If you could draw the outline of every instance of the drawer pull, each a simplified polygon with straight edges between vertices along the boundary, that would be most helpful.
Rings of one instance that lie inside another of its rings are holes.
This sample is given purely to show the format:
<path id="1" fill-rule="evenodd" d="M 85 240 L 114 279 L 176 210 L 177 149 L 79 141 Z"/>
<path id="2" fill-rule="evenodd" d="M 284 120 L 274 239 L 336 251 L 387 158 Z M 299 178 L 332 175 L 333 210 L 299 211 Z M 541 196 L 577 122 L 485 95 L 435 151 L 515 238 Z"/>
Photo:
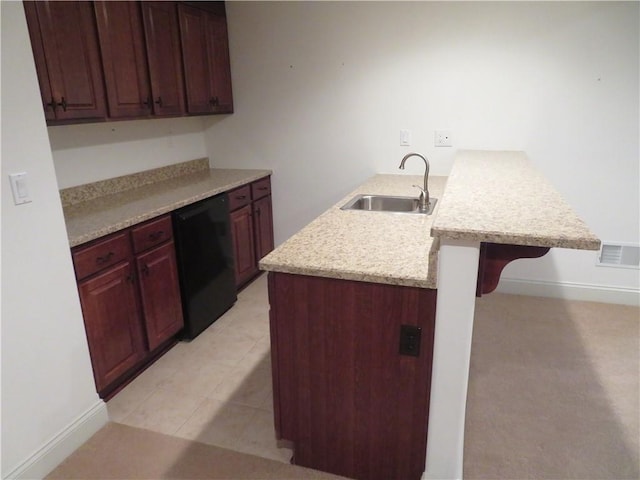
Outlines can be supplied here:
<path id="1" fill-rule="evenodd" d="M 264 187 L 258 187 L 258 190 L 263 190 L 261 191 L 268 190 L 268 187 L 262 186 Z"/>
<path id="2" fill-rule="evenodd" d="M 243 200 L 247 198 L 247 196 L 245 195 L 241 195 L 239 196 L 235 196 L 235 199 L 238 200 Z"/>
<path id="3" fill-rule="evenodd" d="M 116 254 L 113 252 L 109 252 L 108 254 L 96 258 L 96 262 L 99 264 L 102 264 L 107 262 L 111 260 L 111 258 Z"/>
<path id="4" fill-rule="evenodd" d="M 160 230 L 161 231 L 154 232 L 149 234 L 148 236 L 149 240 L 154 241 L 158 240 L 159 239 L 164 235 L 164 231 Z"/>

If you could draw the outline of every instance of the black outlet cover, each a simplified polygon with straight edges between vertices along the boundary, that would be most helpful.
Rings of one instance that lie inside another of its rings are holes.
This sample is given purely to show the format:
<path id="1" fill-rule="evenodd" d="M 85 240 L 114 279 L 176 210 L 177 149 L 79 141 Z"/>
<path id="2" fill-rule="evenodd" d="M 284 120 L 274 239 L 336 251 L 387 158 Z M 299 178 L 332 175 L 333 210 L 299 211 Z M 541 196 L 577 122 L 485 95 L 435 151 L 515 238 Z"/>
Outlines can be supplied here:
<path id="1" fill-rule="evenodd" d="M 400 336 L 400 342 L 399 353 L 402 355 L 414 356 L 418 357 L 420 353 L 421 335 L 421 327 L 409 325 L 401 325 Z"/>

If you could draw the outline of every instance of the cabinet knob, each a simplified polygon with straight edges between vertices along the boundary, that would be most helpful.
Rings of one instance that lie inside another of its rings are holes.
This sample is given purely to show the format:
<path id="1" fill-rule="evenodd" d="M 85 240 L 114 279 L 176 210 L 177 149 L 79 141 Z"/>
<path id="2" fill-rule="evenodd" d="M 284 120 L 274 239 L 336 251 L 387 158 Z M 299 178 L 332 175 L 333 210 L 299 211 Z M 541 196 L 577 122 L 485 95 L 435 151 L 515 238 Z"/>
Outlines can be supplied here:
<path id="1" fill-rule="evenodd" d="M 148 236 L 149 240 L 154 241 L 158 240 L 160 238 L 164 235 L 164 231 L 160 230 L 149 234 Z"/>
<path id="2" fill-rule="evenodd" d="M 109 253 L 103 256 L 97 257 L 96 260 L 97 263 L 100 264 L 108 262 L 115 254 L 114 252 L 109 252 Z"/>
<path id="3" fill-rule="evenodd" d="M 54 113 L 56 110 L 57 104 L 53 98 L 54 97 L 52 97 L 50 102 L 49 102 L 45 104 L 46 107 L 50 107 L 53 111 Z"/>
<path id="4" fill-rule="evenodd" d="M 65 111 L 66 113 L 67 107 L 67 103 L 64 96 L 61 98 L 61 102 L 58 103 L 57 106 L 61 106 L 64 112 Z"/>
<path id="5" fill-rule="evenodd" d="M 152 100 L 151 96 L 148 96 L 144 101 L 143 99 L 142 104 L 149 109 L 151 109 L 152 105 Z"/>
<path id="6" fill-rule="evenodd" d="M 141 269 L 143 273 L 147 276 L 149 275 L 149 268 L 147 264 L 144 264 Z"/>
<path id="7" fill-rule="evenodd" d="M 219 105 L 219 101 L 217 96 L 210 98 L 210 105 L 213 106 L 217 106 Z"/>
<path id="8" fill-rule="evenodd" d="M 158 106 L 162 107 L 163 105 L 162 99 L 160 95 L 157 100 L 155 102 Z"/>

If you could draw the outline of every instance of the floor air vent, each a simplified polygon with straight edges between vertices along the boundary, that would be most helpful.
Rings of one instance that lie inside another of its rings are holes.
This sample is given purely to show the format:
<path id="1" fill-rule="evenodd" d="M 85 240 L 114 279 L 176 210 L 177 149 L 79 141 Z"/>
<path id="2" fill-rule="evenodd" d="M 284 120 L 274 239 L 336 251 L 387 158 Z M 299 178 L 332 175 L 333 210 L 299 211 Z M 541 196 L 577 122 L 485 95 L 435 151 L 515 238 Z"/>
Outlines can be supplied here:
<path id="1" fill-rule="evenodd" d="M 598 265 L 603 266 L 607 266 L 629 268 L 640 268 L 640 246 L 627 244 L 603 243 L 600 251 Z"/>

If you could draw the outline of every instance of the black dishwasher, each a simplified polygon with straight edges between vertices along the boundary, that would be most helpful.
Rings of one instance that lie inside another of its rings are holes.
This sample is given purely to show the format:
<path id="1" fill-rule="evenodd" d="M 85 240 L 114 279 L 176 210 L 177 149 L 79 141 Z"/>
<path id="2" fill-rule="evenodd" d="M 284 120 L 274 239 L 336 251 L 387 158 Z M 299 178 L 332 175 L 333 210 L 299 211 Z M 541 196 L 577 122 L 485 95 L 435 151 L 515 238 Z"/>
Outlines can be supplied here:
<path id="1" fill-rule="evenodd" d="M 183 333 L 183 339 L 193 339 L 209 326 L 234 304 L 237 298 L 236 292 L 228 197 L 226 193 L 187 206 L 173 212 L 173 224 L 185 327 Z"/>

